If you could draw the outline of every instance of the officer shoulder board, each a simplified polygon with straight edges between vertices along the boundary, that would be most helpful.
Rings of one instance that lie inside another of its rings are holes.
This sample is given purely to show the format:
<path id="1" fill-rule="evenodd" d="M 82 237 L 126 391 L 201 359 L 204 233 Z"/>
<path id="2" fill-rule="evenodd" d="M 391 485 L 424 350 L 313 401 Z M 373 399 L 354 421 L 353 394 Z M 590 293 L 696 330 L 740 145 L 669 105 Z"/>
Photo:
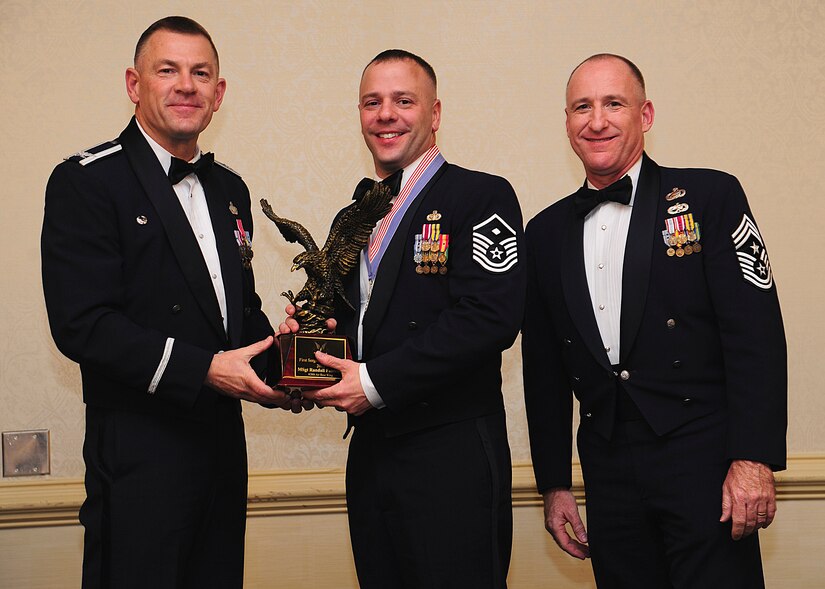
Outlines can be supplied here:
<path id="1" fill-rule="evenodd" d="M 79 152 L 65 158 L 66 161 L 71 161 L 76 162 L 83 166 L 87 165 L 122 150 L 122 146 L 117 139 L 105 142 L 85 150 Z"/>
<path id="2" fill-rule="evenodd" d="M 224 163 L 217 160 L 214 161 L 215 164 L 220 166 L 235 175 L 241 178 L 241 174 L 236 171 Z"/>

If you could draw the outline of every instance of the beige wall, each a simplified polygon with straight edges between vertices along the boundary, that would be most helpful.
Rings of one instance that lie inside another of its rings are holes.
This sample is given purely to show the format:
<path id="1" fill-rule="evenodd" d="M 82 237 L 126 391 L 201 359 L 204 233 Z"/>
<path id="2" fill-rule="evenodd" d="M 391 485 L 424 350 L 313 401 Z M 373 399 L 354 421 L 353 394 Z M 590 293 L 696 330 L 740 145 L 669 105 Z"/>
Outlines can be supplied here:
<path id="1" fill-rule="evenodd" d="M 821 175 L 825 120 L 825 4 L 817 0 L 776 2 L 765 0 L 666 2 L 641 0 L 613 3 L 593 1 L 325 1 L 245 0 L 210 2 L 150 0 L 132 5 L 114 1 L 0 0 L 0 135 L 4 146 L 0 169 L 4 186 L 0 204 L 0 430 L 50 429 L 52 438 L 52 479 L 75 480 L 82 476 L 83 409 L 77 368 L 57 352 L 48 334 L 39 275 L 39 235 L 46 178 L 61 158 L 118 134 L 132 112 L 122 82 L 137 36 L 151 22 L 172 12 L 190 15 L 209 28 L 218 46 L 229 95 L 201 143 L 244 176 L 255 199 L 266 196 L 280 214 L 300 220 L 320 238 L 334 212 L 348 199 L 353 183 L 371 170 L 358 130 L 356 95 L 360 68 L 381 49 L 398 46 L 421 54 L 436 67 L 444 110 L 439 142 L 448 161 L 506 176 L 515 186 L 527 218 L 574 189 L 583 174 L 563 135 L 563 90 L 569 70 L 585 56 L 606 50 L 633 58 L 645 74 L 658 117 L 648 137 L 648 151 L 662 165 L 719 167 L 741 178 L 769 249 L 783 307 L 790 353 L 790 454 L 825 453 L 825 397 L 818 387 L 820 358 L 825 346 L 820 304 L 825 298 L 820 220 L 825 214 Z M 345 462 L 344 416 L 327 410 L 296 416 L 249 407 L 246 413 L 251 468 L 254 472 L 338 468 Z M 276 321 L 284 304 L 280 291 L 299 288 L 305 277 L 287 273 L 297 247 L 285 243 L 262 214 L 256 214 L 255 269 L 265 307 Z M 517 349 L 505 357 L 505 386 L 514 462 L 529 463 Z"/>

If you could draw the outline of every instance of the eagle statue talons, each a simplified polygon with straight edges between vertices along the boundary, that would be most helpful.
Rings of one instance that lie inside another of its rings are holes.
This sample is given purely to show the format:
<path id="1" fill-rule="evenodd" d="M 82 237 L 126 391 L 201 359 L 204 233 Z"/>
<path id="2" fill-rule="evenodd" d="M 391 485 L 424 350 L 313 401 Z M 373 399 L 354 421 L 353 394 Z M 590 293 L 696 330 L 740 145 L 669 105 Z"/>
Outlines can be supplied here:
<path id="1" fill-rule="evenodd" d="M 291 290 L 288 290 L 281 293 L 281 296 L 285 297 L 292 305 L 297 307 L 296 299 Z"/>

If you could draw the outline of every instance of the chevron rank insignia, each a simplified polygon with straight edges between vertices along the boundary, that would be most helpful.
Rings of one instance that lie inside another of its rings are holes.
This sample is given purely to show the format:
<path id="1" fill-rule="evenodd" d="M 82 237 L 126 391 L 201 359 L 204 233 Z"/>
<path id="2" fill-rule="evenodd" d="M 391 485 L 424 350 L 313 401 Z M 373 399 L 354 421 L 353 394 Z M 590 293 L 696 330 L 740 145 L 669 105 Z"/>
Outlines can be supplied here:
<path id="1" fill-rule="evenodd" d="M 490 272 L 497 273 L 503 273 L 509 270 L 518 262 L 517 241 L 516 232 L 497 214 L 493 214 L 489 218 L 473 227 L 473 258 L 481 267 Z"/>
<path id="2" fill-rule="evenodd" d="M 773 284 L 772 273 L 770 264 L 763 240 L 755 223 L 747 214 L 743 214 L 742 220 L 737 228 L 731 235 L 744 279 L 762 290 L 769 290 Z"/>

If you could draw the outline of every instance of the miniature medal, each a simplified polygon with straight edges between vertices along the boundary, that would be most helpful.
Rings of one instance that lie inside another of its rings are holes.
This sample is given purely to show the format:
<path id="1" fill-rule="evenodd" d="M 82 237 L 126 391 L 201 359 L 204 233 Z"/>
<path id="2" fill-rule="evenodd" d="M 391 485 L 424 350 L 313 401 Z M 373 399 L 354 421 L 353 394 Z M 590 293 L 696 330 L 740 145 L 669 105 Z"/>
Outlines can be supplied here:
<path id="1" fill-rule="evenodd" d="M 242 221 L 239 217 L 236 221 L 237 228 L 234 232 L 238 246 L 243 268 L 246 270 L 251 270 L 251 261 L 254 255 L 251 245 L 251 240 L 249 232 L 244 230 Z"/>
<path id="2" fill-rule="evenodd" d="M 689 208 L 688 203 L 679 203 L 668 208 L 669 215 L 680 211 L 682 214 L 664 219 L 666 227 L 662 232 L 663 240 L 667 247 L 666 254 L 670 257 L 675 257 L 679 258 L 701 252 L 702 248 L 699 242 L 701 236 L 699 224 L 694 220 L 693 213 L 685 213 Z"/>

